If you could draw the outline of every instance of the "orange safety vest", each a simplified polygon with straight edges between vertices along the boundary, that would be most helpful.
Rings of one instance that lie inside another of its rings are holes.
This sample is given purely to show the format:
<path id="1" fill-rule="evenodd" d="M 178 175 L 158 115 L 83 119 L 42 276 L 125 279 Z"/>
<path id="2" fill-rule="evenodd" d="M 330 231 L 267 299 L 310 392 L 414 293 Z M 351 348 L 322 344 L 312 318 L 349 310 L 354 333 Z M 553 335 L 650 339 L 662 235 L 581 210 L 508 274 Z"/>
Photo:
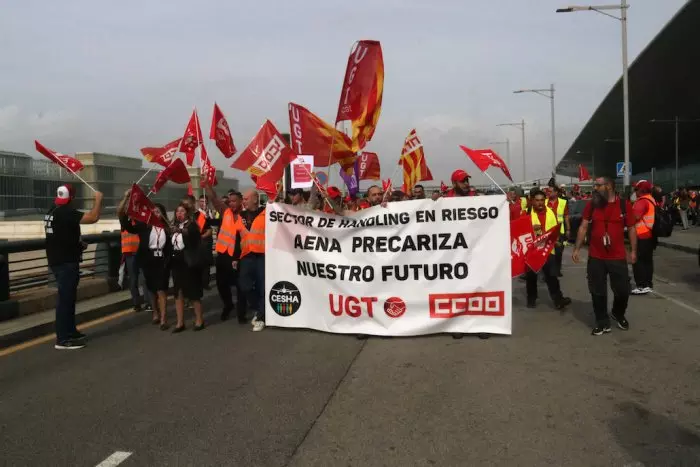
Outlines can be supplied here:
<path id="1" fill-rule="evenodd" d="M 637 202 L 645 199 L 649 201 L 646 212 L 641 219 L 637 222 L 635 226 L 637 237 L 643 239 L 648 239 L 652 237 L 652 231 L 654 223 L 655 215 L 656 202 L 650 194 L 646 194 L 639 198 Z"/>
<path id="2" fill-rule="evenodd" d="M 244 232 L 245 228 L 242 222 L 240 215 L 234 217 L 234 215 L 230 208 L 225 210 L 222 222 L 218 234 L 215 249 L 217 253 L 222 254 L 226 253 L 230 256 L 233 256 L 235 245 L 236 236 L 237 232 Z"/>
<path id="3" fill-rule="evenodd" d="M 242 235 L 241 246 L 241 259 L 250 253 L 254 253 L 265 254 L 265 209 L 253 220 L 249 231 L 244 229 L 241 233 Z"/>
<path id="4" fill-rule="evenodd" d="M 138 250 L 140 242 L 139 235 L 130 233 L 125 230 L 121 230 L 121 248 L 122 254 L 136 254 Z"/>
<path id="5" fill-rule="evenodd" d="M 204 229 L 206 220 L 206 216 L 200 212 L 198 212 L 197 222 L 198 228 L 199 226 L 200 234 L 204 233 Z"/>

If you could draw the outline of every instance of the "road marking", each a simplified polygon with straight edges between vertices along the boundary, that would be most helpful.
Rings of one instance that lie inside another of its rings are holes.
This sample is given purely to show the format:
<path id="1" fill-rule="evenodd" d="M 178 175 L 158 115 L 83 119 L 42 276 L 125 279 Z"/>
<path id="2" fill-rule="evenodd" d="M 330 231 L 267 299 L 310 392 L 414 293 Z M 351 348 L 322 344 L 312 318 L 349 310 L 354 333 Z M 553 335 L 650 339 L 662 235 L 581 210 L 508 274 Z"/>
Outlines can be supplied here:
<path id="1" fill-rule="evenodd" d="M 95 467 L 114 467 L 118 465 L 132 455 L 132 452 L 116 451 L 111 455 Z"/>
<path id="2" fill-rule="evenodd" d="M 55 335 L 51 334 L 37 338 L 0 350 L 0 357 L 4 357 L 25 349 L 49 342 L 55 339 Z M 132 309 L 128 309 L 91 321 L 82 324 L 77 326 L 78 330 L 88 329 L 103 323 L 134 313 Z"/>
<path id="3" fill-rule="evenodd" d="M 689 305 L 684 302 L 661 293 L 657 291 L 654 291 L 653 294 L 665 299 L 671 302 L 696 314 L 700 317 L 700 310 Z"/>

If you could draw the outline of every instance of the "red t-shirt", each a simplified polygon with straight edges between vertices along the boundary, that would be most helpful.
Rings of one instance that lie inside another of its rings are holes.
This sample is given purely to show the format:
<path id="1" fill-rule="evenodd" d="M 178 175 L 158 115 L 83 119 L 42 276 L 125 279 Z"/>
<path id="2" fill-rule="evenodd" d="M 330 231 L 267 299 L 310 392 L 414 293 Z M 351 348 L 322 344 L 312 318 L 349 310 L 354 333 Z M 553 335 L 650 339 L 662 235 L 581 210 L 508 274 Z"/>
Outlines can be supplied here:
<path id="1" fill-rule="evenodd" d="M 591 200 L 586 205 L 583 212 L 583 219 L 593 222 L 588 233 L 590 241 L 589 248 L 589 256 L 593 258 L 605 260 L 622 260 L 626 259 L 624 227 L 633 228 L 636 222 L 632 205 L 629 201 L 625 201 L 626 205 L 626 217 L 623 224 L 622 215 L 619 198 L 618 196 L 614 202 L 610 202 L 603 208 L 594 209 Z M 606 223 L 611 245 L 606 248 L 603 243 L 603 237 L 606 232 Z"/>
<path id="2" fill-rule="evenodd" d="M 539 223 L 541 227 L 541 230 L 539 234 L 536 233 L 536 235 L 542 235 L 546 233 L 546 218 L 547 210 L 545 209 L 541 212 L 539 212 L 535 211 L 539 220 Z"/>
<path id="3" fill-rule="evenodd" d="M 511 221 L 516 220 L 522 215 L 522 209 L 519 200 L 518 201 L 514 203 L 510 203 L 509 207 L 510 211 L 510 219 Z"/>

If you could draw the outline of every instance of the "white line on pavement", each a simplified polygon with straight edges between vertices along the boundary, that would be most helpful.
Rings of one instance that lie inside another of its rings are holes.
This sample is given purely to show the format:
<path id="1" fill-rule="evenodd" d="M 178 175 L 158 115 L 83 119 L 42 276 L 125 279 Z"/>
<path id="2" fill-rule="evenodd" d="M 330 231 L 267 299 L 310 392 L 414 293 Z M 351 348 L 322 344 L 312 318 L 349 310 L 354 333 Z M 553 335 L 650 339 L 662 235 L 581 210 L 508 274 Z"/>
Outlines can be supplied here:
<path id="1" fill-rule="evenodd" d="M 657 291 L 654 291 L 653 294 L 665 299 L 677 305 L 690 311 L 700 316 L 700 310 L 689 305 L 681 301 L 661 293 Z"/>
<path id="2" fill-rule="evenodd" d="M 118 465 L 131 456 L 132 452 L 116 451 L 111 455 L 95 467 L 114 467 Z"/>

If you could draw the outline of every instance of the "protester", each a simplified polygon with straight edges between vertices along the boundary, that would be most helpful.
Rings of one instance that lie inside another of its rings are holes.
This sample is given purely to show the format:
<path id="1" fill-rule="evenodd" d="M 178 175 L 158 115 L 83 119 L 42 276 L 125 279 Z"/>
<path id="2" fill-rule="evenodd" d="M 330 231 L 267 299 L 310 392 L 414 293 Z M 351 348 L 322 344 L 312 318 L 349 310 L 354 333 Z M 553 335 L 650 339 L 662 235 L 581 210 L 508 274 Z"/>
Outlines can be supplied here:
<path id="1" fill-rule="evenodd" d="M 637 242 L 634 213 L 630 202 L 622 199 L 616 194 L 613 180 L 606 177 L 596 179 L 593 199 L 585 206 L 572 257 L 575 263 L 580 263 L 580 250 L 585 238 L 589 234 L 589 249 L 587 269 L 588 285 L 596 320 L 596 324 L 591 333 L 597 336 L 610 332 L 610 316 L 614 319 L 620 329 L 629 330 L 629 324 L 625 316 L 630 292 L 630 282 L 627 263 L 635 264 L 637 254 Z M 607 281 L 608 275 L 614 297 L 611 314 L 608 314 L 607 301 Z M 628 228 L 630 247 L 629 254 L 625 248 L 625 227 Z"/>
<path id="2" fill-rule="evenodd" d="M 635 295 L 644 295 L 653 292 L 653 272 L 654 268 L 653 257 L 653 253 L 656 246 L 656 240 L 653 235 L 653 229 L 657 204 L 652 195 L 653 186 L 647 180 L 641 180 L 635 186 L 637 199 L 633 206 L 633 210 L 636 222 L 635 228 L 637 237 L 637 260 L 633 267 L 633 271 L 636 287 L 630 292 Z"/>
<path id="3" fill-rule="evenodd" d="M 373 185 L 368 188 L 366 196 L 368 202 L 370 206 L 377 206 L 381 204 L 382 200 L 382 190 L 378 185 Z"/>
<path id="4" fill-rule="evenodd" d="M 208 264 L 202 254 L 200 245 L 203 241 L 200 228 L 195 222 L 191 205 L 187 203 L 182 203 L 176 208 L 174 224 L 172 231 L 172 253 L 171 266 L 173 281 L 177 322 L 173 333 L 178 333 L 184 331 L 186 327 L 184 323 L 184 304 L 185 299 L 189 300 L 193 306 L 195 314 L 194 331 L 201 331 L 204 327 L 201 299 L 203 295 L 202 276 L 201 270 L 204 264 Z"/>
<path id="5" fill-rule="evenodd" d="M 128 200 L 131 191 L 128 189 L 117 210 L 122 229 L 139 235 L 139 243 L 138 260 L 143 267 L 147 288 L 151 294 L 153 302 L 152 323 L 156 325 L 160 324 L 160 330 L 168 330 L 166 308 L 167 292 L 169 288 L 170 273 L 169 265 L 172 254 L 171 231 L 166 215 L 166 209 L 162 204 L 156 203 L 153 214 L 160 222 L 161 226 L 158 227 L 135 220 L 129 219 L 127 214 Z"/>
<path id="6" fill-rule="evenodd" d="M 560 225 L 560 236 L 555 248 L 556 268 L 556 273 L 558 277 L 562 277 L 562 265 L 564 245 L 564 240 L 571 229 L 568 203 L 566 199 L 562 199 L 563 192 L 560 187 L 554 187 L 549 194 L 548 207 L 551 208 L 556 215 L 557 221 Z"/>
<path id="7" fill-rule="evenodd" d="M 448 191 L 445 195 L 445 197 L 453 197 L 474 196 L 473 192 L 471 191 L 469 183 L 470 177 L 468 173 L 463 170 L 459 169 L 454 171 L 451 177 L 451 180 L 453 184 L 453 188 Z"/>
<path id="8" fill-rule="evenodd" d="M 200 268 L 202 276 L 201 283 L 204 289 L 209 290 L 210 278 L 210 267 L 214 264 L 213 251 L 213 231 L 210 221 L 215 218 L 211 210 L 206 208 L 207 204 L 205 195 L 200 196 L 198 209 L 193 195 L 186 195 L 181 202 L 191 214 L 195 223 L 199 227 L 201 240 L 199 243 L 200 253 L 202 260 L 202 264 Z"/>
<path id="9" fill-rule="evenodd" d="M 418 184 L 414 186 L 413 191 L 413 199 L 425 199 L 425 191 L 423 185 Z"/>
<path id="10" fill-rule="evenodd" d="M 252 319 L 253 331 L 258 332 L 264 330 L 265 324 L 265 206 L 260 206 L 258 192 L 251 189 L 244 194 L 243 201 L 245 210 L 242 214 L 244 228 L 241 232 L 241 256 L 239 274 L 239 286 L 246 295 L 250 298 L 256 310 L 256 316 Z M 329 196 L 331 193 L 331 189 L 336 187 L 329 187 Z"/>
<path id="11" fill-rule="evenodd" d="M 509 202 L 509 212 L 511 221 L 516 220 L 522 216 L 525 211 L 522 208 L 518 195 L 517 191 L 517 187 L 510 187 L 507 193 L 507 198 Z"/>
<path id="12" fill-rule="evenodd" d="M 690 207 L 690 197 L 687 189 L 685 187 L 680 190 L 678 198 L 678 205 L 682 226 L 682 230 L 689 230 L 688 212 Z"/>
<path id="13" fill-rule="evenodd" d="M 434 190 L 431 195 L 431 199 L 434 201 L 436 201 L 441 198 L 442 194 L 441 194 L 440 190 Z"/>
<path id="14" fill-rule="evenodd" d="M 137 254 L 139 247 L 139 236 L 122 229 L 121 232 L 121 249 L 124 262 L 125 271 L 129 280 L 129 287 L 134 311 L 139 312 L 142 310 L 141 305 L 141 293 L 139 289 L 139 279 L 143 279 L 143 303 L 146 311 L 152 311 L 152 298 L 148 289 L 145 285 L 145 279 L 141 271 L 142 269 L 139 263 Z"/>
<path id="15" fill-rule="evenodd" d="M 75 309 L 77 298 L 77 291 L 80 278 L 79 266 L 83 252 L 86 246 L 81 239 L 80 224 L 93 224 L 98 222 L 101 213 L 103 196 L 101 192 L 95 192 L 93 208 L 88 212 L 82 212 L 75 209 L 72 205 L 75 195 L 75 190 L 71 185 L 67 184 L 58 187 L 54 205 L 44 217 L 44 227 L 46 238 L 46 256 L 49 267 L 56 280 L 57 294 L 55 313 L 56 342 L 55 349 L 62 350 L 79 349 L 85 347 L 84 340 L 86 336 L 78 331 L 76 326 Z"/>
<path id="16" fill-rule="evenodd" d="M 532 204 L 530 211 L 531 220 L 534 232 L 536 236 L 541 236 L 550 230 L 558 226 L 558 221 L 555 213 L 546 203 L 545 193 L 540 190 L 535 190 L 530 193 Z M 562 310 L 571 303 L 571 299 L 563 296 L 558 277 L 558 266 L 555 254 L 553 250 L 549 258 L 543 267 L 542 270 L 548 289 L 551 298 L 554 303 L 555 308 Z M 528 268 L 526 275 L 526 282 L 527 304 L 527 308 L 536 308 L 536 302 L 538 297 L 537 282 L 537 273 Z"/>

